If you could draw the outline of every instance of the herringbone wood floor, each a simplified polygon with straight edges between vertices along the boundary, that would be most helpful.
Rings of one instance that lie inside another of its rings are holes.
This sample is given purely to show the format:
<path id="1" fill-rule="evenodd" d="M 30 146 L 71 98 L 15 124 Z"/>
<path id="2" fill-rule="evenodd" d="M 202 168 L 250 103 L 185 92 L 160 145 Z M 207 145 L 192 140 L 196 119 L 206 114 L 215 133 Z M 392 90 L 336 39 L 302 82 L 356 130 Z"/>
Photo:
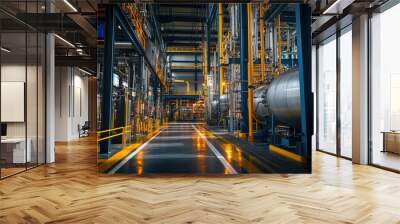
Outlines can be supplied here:
<path id="1" fill-rule="evenodd" d="M 111 176 L 96 174 L 96 145 L 93 140 L 87 139 L 83 141 L 57 145 L 57 163 L 43 166 L 19 175 L 0 181 L 0 223 L 174 223 L 324 223 L 400 223 L 400 175 L 367 166 L 352 165 L 349 161 L 316 152 L 313 156 L 313 175 L 247 175 L 231 177 L 156 177 Z"/>

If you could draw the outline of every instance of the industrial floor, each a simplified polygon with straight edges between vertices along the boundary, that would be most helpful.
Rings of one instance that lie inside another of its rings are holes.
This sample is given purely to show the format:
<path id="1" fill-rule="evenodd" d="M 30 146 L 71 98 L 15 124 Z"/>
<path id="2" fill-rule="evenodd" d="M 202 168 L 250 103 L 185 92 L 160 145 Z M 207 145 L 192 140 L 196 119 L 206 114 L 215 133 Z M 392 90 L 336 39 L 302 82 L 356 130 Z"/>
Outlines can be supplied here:
<path id="1" fill-rule="evenodd" d="M 96 165 L 97 151 L 96 138 L 85 138 L 78 141 L 56 145 L 56 163 L 42 166 L 0 181 L 0 223 L 154 223 L 308 223 L 383 223 L 387 224 L 400 222 L 400 175 L 370 166 L 353 165 L 350 161 L 319 152 L 313 152 L 313 166 L 312 174 L 296 174 L 290 175 L 278 174 L 227 176 L 197 176 L 173 177 L 169 176 L 157 177 L 140 177 L 129 175 L 116 175 L 98 174 Z"/>
<path id="2" fill-rule="evenodd" d="M 117 173 L 146 175 L 147 174 L 198 174 L 202 175 L 225 174 L 256 173 L 304 173 L 306 164 L 294 161 L 281 155 L 270 152 L 267 144 L 245 144 L 248 142 L 238 140 L 222 129 L 211 128 L 210 130 L 205 128 L 204 124 L 198 123 L 170 123 L 165 127 L 159 133 L 127 156 L 108 173 L 112 174 Z"/>

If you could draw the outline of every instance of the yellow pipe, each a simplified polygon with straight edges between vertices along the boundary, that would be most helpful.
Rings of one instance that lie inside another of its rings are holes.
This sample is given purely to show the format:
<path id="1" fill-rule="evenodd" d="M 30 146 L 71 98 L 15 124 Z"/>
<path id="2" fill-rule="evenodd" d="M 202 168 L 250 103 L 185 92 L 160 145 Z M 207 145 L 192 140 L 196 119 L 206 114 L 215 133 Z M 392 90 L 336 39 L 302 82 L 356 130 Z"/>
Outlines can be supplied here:
<path id="1" fill-rule="evenodd" d="M 175 83 L 185 83 L 186 85 L 186 91 L 188 95 L 190 92 L 190 85 L 189 81 L 185 80 L 174 80 Z"/>
<path id="2" fill-rule="evenodd" d="M 218 26 L 219 26 L 218 30 L 219 48 L 219 58 L 220 66 L 219 70 L 220 74 L 219 85 L 219 91 L 220 91 L 219 95 L 222 96 L 224 91 L 223 86 L 224 81 L 223 66 L 222 67 L 223 61 L 223 53 L 224 55 L 223 48 L 223 42 L 222 44 L 223 38 L 223 9 L 221 1 L 219 4 L 218 2 Z"/>
<path id="3" fill-rule="evenodd" d="M 264 23 L 265 9 L 262 3 L 260 5 L 260 26 L 260 42 L 261 48 L 260 52 L 261 70 L 261 80 L 264 81 L 265 77 L 265 42 Z"/>
<path id="4" fill-rule="evenodd" d="M 179 47 L 168 47 L 167 49 L 167 53 L 200 53 L 201 51 L 201 49 L 199 48 L 195 48 Z"/>
<path id="5" fill-rule="evenodd" d="M 253 67 L 252 46 L 252 5 L 251 3 L 247 3 L 248 17 L 248 128 L 249 132 L 248 136 L 250 141 L 254 140 L 253 139 L 253 86 L 252 88 L 253 82 Z"/>

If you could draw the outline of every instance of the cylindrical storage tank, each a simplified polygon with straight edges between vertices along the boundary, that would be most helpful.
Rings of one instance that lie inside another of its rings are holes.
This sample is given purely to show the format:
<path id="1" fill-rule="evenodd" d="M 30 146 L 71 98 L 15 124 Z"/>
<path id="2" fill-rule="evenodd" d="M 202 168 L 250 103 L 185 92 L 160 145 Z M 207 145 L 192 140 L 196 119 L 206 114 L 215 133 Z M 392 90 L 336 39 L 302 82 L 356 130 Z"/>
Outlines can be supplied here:
<path id="1" fill-rule="evenodd" d="M 253 105 L 254 110 L 256 119 L 260 121 L 264 121 L 267 116 L 270 116 L 270 112 L 268 107 L 267 100 L 268 85 L 263 85 L 254 90 L 254 94 Z"/>
<path id="2" fill-rule="evenodd" d="M 227 94 L 225 94 L 220 97 L 220 110 L 221 114 L 225 114 L 228 113 L 229 109 L 229 105 L 228 98 Z M 218 109 L 218 100 L 213 100 L 211 104 L 211 106 L 212 114 L 217 115 Z"/>
<path id="3" fill-rule="evenodd" d="M 221 114 L 223 114 L 228 113 L 229 109 L 228 95 L 226 94 L 225 94 L 221 96 L 220 99 L 220 108 Z"/>
<path id="4" fill-rule="evenodd" d="M 213 117 L 217 117 L 218 115 L 217 106 L 218 102 L 217 100 L 213 100 L 211 104 L 211 113 Z"/>
<path id="5" fill-rule="evenodd" d="M 269 85 L 267 93 L 267 101 L 270 112 L 276 117 L 276 119 L 285 124 L 294 127 L 300 127 L 301 112 L 300 93 L 300 89 L 299 74 L 298 70 L 294 70 L 281 74 L 279 78 L 275 80 Z"/>

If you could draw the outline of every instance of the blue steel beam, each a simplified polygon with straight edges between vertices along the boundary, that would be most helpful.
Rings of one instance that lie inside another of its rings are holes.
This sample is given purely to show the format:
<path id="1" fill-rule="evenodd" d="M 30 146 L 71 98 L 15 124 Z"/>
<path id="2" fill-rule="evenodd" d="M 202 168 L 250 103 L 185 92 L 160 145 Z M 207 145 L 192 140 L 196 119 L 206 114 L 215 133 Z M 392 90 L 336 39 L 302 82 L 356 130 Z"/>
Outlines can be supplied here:
<path id="1" fill-rule="evenodd" d="M 147 6 L 151 9 L 149 10 L 151 15 L 152 16 L 150 16 L 155 28 L 156 34 L 157 39 L 159 43 L 161 46 L 164 45 L 161 33 L 160 32 L 161 30 L 158 22 L 155 17 L 155 12 L 154 8 L 152 4 L 150 4 Z"/>
<path id="2" fill-rule="evenodd" d="M 248 106 L 247 102 L 248 96 L 248 82 L 247 84 L 248 76 L 248 22 L 247 7 L 245 3 L 241 3 L 239 7 L 240 32 L 240 69 L 241 91 L 241 113 L 242 117 L 240 123 L 240 131 L 243 133 L 248 133 Z"/>
<path id="3" fill-rule="evenodd" d="M 264 20 L 268 22 L 268 20 L 273 19 L 284 9 L 286 5 L 284 4 L 280 4 L 276 6 L 274 4 L 272 7 L 271 12 L 267 12 L 269 11 L 268 9 L 266 13 L 264 14 L 266 15 L 264 19 Z"/>
<path id="4" fill-rule="evenodd" d="M 112 128 L 112 88 L 113 68 L 114 52 L 113 48 L 115 37 L 115 7 L 108 5 L 105 10 L 105 27 L 104 50 L 104 64 L 103 81 L 101 82 L 103 95 L 102 98 L 102 115 L 101 130 L 108 130 Z M 111 145 L 111 140 L 107 139 L 100 142 L 100 154 L 109 154 Z M 107 137 L 110 133 L 103 133 L 99 138 Z"/>
<path id="5" fill-rule="evenodd" d="M 212 26 L 210 25 L 214 22 L 213 21 L 215 18 L 217 11 L 217 4 L 213 4 L 210 6 L 211 8 L 209 11 L 209 15 L 207 21 L 207 25 Z"/>
<path id="6" fill-rule="evenodd" d="M 313 97 L 311 85 L 312 82 L 311 77 L 311 9 L 307 4 L 298 4 L 296 6 L 296 32 L 298 52 L 299 73 L 300 87 L 301 115 L 301 138 L 302 142 L 301 155 L 307 159 L 308 165 L 308 172 L 311 172 L 311 138 L 313 131 L 313 103 L 312 101 Z"/>

